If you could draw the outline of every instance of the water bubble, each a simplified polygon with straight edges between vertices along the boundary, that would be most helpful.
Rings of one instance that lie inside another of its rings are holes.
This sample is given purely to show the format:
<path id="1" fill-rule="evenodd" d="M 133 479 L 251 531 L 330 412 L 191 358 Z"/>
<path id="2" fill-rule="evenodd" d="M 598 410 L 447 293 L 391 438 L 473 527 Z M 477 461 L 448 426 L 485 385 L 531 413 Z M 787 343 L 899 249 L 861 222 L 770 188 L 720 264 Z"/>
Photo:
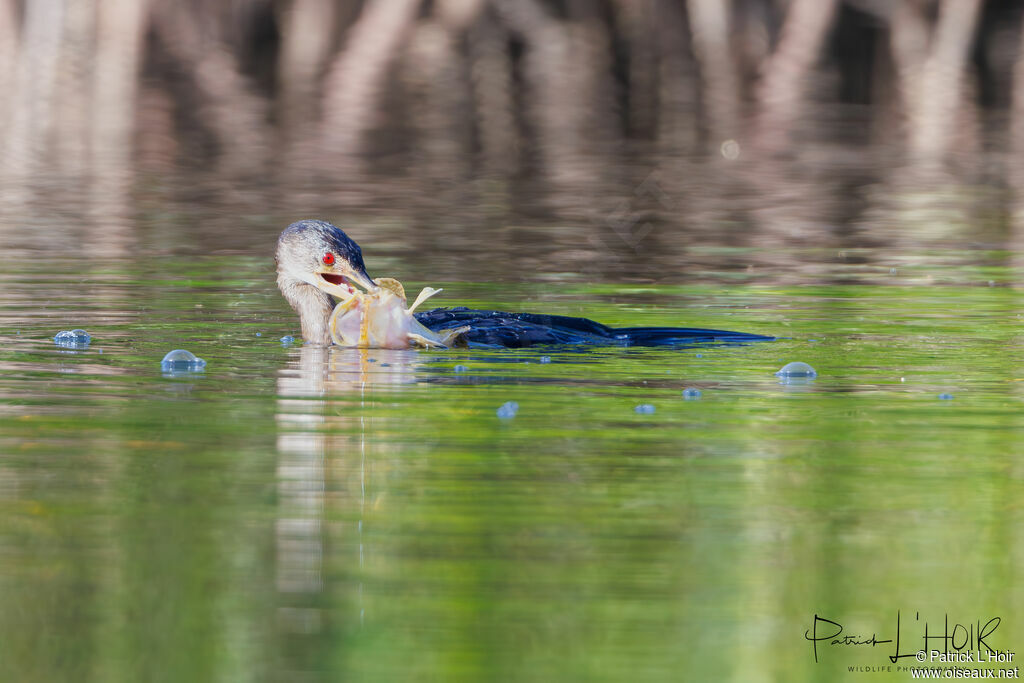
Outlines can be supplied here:
<path id="1" fill-rule="evenodd" d="M 938 395 L 938 399 L 943 400 L 953 400 L 954 396 L 952 394 L 948 393 L 941 393 Z"/>
<path id="2" fill-rule="evenodd" d="M 541 356 L 538 361 L 542 364 L 546 364 L 551 363 L 551 357 L 549 356 Z"/>
<path id="3" fill-rule="evenodd" d="M 454 372 L 459 373 L 468 371 L 470 369 L 466 366 L 461 364 L 458 364 L 454 366 Z"/>
<path id="4" fill-rule="evenodd" d="M 721 143 L 720 150 L 722 157 L 728 160 L 733 161 L 739 158 L 741 151 L 740 143 L 733 139 L 727 139 Z"/>
<path id="5" fill-rule="evenodd" d="M 702 358 L 703 356 L 703 354 L 699 353 L 697 353 L 695 357 L 698 358 Z"/>
<path id="6" fill-rule="evenodd" d="M 656 409 L 654 405 L 650 404 L 642 404 L 635 406 L 634 411 L 639 414 L 651 414 L 655 413 Z"/>
<path id="7" fill-rule="evenodd" d="M 504 419 L 510 419 L 515 417 L 519 409 L 519 404 L 514 401 L 508 401 L 501 406 L 496 410 L 497 417 Z"/>
<path id="8" fill-rule="evenodd" d="M 280 338 L 280 342 L 283 346 L 287 346 L 292 344 L 295 340 L 293 336 L 289 335 L 286 335 Z"/>
<path id="9" fill-rule="evenodd" d="M 794 377 L 799 378 L 813 378 L 817 376 L 816 370 L 806 362 L 796 361 L 787 364 L 774 374 L 779 377 L 786 378 Z"/>
<path id="10" fill-rule="evenodd" d="M 84 329 L 77 329 L 60 331 L 53 339 L 56 345 L 67 348 L 80 348 L 90 345 L 91 337 Z"/>
<path id="11" fill-rule="evenodd" d="M 686 400 L 698 400 L 702 397 L 702 392 L 698 389 L 694 388 L 685 388 L 682 393 L 682 397 Z"/>
<path id="12" fill-rule="evenodd" d="M 206 365 L 206 361 L 197 357 L 192 353 L 186 350 L 180 349 L 176 349 L 167 353 L 161 362 L 161 367 L 163 371 L 172 373 L 179 372 L 198 372 L 203 370 Z"/>

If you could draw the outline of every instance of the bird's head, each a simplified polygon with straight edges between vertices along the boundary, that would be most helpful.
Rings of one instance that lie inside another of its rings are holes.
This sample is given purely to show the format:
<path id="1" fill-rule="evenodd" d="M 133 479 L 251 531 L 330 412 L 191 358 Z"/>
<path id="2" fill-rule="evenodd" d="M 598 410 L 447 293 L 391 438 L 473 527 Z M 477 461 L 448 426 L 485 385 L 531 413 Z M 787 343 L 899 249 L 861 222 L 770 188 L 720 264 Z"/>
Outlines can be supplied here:
<path id="1" fill-rule="evenodd" d="M 317 220 L 302 220 L 287 227 L 279 237 L 276 253 L 277 281 L 282 294 L 299 314 L 304 337 L 313 343 L 330 344 L 330 338 L 327 329 L 327 321 L 334 305 L 331 296 L 343 301 L 351 299 L 355 293 L 354 284 L 370 291 L 377 291 L 378 287 L 366 272 L 359 246 L 339 228 L 326 222 Z"/>
<path id="2" fill-rule="evenodd" d="M 323 221 L 315 220 L 304 220 L 292 224 L 281 233 L 278 242 L 276 256 L 278 275 L 310 285 L 326 293 L 343 300 L 350 299 L 354 292 L 353 285 L 357 285 L 369 291 L 376 290 L 377 286 L 366 272 L 360 247 L 339 228 Z"/>

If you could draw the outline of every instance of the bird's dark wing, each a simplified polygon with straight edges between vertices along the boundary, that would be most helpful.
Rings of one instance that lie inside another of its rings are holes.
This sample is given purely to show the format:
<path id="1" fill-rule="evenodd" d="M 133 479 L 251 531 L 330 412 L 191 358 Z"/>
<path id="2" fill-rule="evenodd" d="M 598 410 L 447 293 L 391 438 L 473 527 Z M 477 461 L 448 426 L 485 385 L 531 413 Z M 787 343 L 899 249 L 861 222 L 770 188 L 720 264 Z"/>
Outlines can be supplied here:
<path id="1" fill-rule="evenodd" d="M 470 329 L 464 336 L 468 343 L 508 348 L 516 348 L 539 345 L 583 344 L 629 346 L 681 346 L 696 343 L 719 342 L 735 343 L 772 340 L 772 337 L 727 331 L 690 328 L 648 327 L 612 328 L 588 319 L 564 316 L 479 310 L 459 308 L 442 308 L 415 314 L 416 319 L 434 332 L 467 325 Z"/>

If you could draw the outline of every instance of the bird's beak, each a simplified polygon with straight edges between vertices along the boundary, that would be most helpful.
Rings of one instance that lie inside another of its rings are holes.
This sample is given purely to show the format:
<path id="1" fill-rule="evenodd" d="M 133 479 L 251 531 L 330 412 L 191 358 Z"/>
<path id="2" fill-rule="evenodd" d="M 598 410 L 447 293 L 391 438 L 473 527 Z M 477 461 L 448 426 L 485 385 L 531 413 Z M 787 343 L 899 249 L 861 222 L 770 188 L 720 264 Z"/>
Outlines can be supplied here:
<path id="1" fill-rule="evenodd" d="M 364 268 L 360 267 L 357 271 L 357 269 L 349 268 L 346 277 L 369 292 L 375 291 L 379 289 L 379 287 L 366 272 Z"/>
<path id="2" fill-rule="evenodd" d="M 356 268 L 346 263 L 340 263 L 330 270 L 322 270 L 317 272 L 317 287 L 344 302 L 350 299 L 356 294 L 352 284 L 358 285 L 370 292 L 375 291 L 379 288 L 362 267 Z"/>

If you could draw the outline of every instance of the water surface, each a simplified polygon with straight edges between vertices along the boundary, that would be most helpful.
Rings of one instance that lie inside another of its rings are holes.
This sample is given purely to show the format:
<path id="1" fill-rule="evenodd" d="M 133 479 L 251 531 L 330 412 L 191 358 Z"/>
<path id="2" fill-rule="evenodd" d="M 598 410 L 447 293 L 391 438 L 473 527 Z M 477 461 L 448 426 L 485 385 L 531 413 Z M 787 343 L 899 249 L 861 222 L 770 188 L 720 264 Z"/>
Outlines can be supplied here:
<path id="1" fill-rule="evenodd" d="M 820 649 L 818 665 L 804 636 L 816 613 L 846 623 L 849 632 L 892 637 L 898 610 L 936 624 L 1004 619 L 990 643 L 1013 651 L 1024 634 L 1015 616 L 1024 605 L 1014 567 L 1020 566 L 1022 386 L 1020 297 L 1002 268 L 923 266 L 898 272 L 837 270 L 836 276 L 861 284 L 786 286 L 726 274 L 695 284 L 614 285 L 545 274 L 521 284 L 407 281 L 407 290 L 444 285 L 440 303 L 589 316 L 612 325 L 689 325 L 778 335 L 779 341 L 744 346 L 673 349 L 362 351 L 281 345 L 280 337 L 299 334 L 296 318 L 276 292 L 268 258 L 226 255 L 137 261 L 19 260 L 0 263 L 0 677 L 20 681 L 343 680 L 837 680 L 851 666 L 888 666 L 889 646 Z M 163 376 L 159 360 L 173 348 L 186 348 L 209 362 L 203 373 Z M 815 381 L 784 383 L 772 373 L 795 359 L 815 366 Z M 93 336 L 85 349 L 59 348 L 52 335 L 77 326 Z M 514 419 L 499 419 L 495 411 L 510 400 L 521 406 Z M 683 400 L 686 387 L 701 390 L 700 400 Z"/>

